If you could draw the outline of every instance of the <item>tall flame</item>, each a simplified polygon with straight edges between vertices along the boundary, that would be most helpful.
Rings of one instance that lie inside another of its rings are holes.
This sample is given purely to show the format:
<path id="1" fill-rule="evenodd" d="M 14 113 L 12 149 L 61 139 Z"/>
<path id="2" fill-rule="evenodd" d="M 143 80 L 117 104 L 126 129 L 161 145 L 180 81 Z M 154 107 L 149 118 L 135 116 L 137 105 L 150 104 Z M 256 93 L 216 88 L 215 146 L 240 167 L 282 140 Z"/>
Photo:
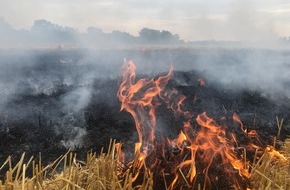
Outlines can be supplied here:
<path id="1" fill-rule="evenodd" d="M 167 147 L 178 150 L 171 153 L 170 158 L 166 160 L 164 145 L 162 145 L 162 159 L 153 159 L 149 168 L 165 168 L 157 165 L 164 160 L 168 167 L 173 169 L 170 171 L 175 177 L 171 178 L 168 189 L 174 189 L 178 186 L 181 190 L 184 187 L 196 188 L 198 176 L 203 176 L 203 189 L 211 189 L 212 182 L 219 180 L 222 176 L 226 177 L 234 189 L 241 189 L 240 182 L 250 177 L 249 166 L 245 155 L 237 150 L 238 144 L 237 138 L 230 130 L 226 130 L 224 126 L 220 126 L 211 118 L 205 112 L 196 116 L 184 109 L 184 104 L 187 97 L 180 93 L 175 89 L 170 89 L 166 86 L 173 74 L 173 68 L 171 67 L 167 75 L 155 79 L 153 78 L 149 80 L 143 79 L 136 80 L 136 67 L 132 60 L 128 62 L 125 59 L 125 63 L 122 69 L 122 79 L 118 93 L 118 97 L 121 103 L 121 110 L 125 110 L 131 114 L 134 120 L 138 134 L 139 140 L 135 147 L 135 155 L 139 156 L 135 163 L 139 169 L 143 166 L 147 158 L 152 160 L 152 155 L 148 158 L 151 153 L 156 153 L 153 156 L 157 157 L 157 152 L 155 136 L 156 118 L 156 110 L 160 104 L 164 104 L 173 111 L 174 115 L 183 121 L 183 128 L 177 138 L 173 140 L 168 139 Z M 242 132 L 250 138 L 257 138 L 259 134 L 254 130 L 248 131 L 244 127 L 239 116 L 235 113 L 232 119 L 239 124 Z M 250 143 L 244 146 L 244 150 L 248 147 L 255 149 L 260 147 Z M 221 177 L 217 174 L 211 174 L 211 171 L 215 169 L 221 171 Z M 200 78 L 199 82 L 200 86 L 205 86 L 204 80 Z M 133 179 L 135 181 L 138 177 L 139 173 L 137 172 Z M 279 156 L 277 152 L 272 151 L 273 155 Z M 198 126 L 192 126 L 195 122 Z M 161 169 L 163 173 L 165 169 Z"/>
<path id="2" fill-rule="evenodd" d="M 172 67 L 166 76 L 162 76 L 155 80 L 153 79 L 149 80 L 141 79 L 136 82 L 135 83 L 136 73 L 135 74 L 136 67 L 132 60 L 128 62 L 125 59 L 125 64 L 122 70 L 122 82 L 119 89 L 117 96 L 121 102 L 121 110 L 125 110 L 133 116 L 138 134 L 139 138 L 139 141 L 143 146 L 147 144 L 154 144 L 156 122 L 155 109 L 159 106 L 159 102 L 154 98 L 158 97 L 162 97 L 161 91 L 162 92 L 166 86 L 172 74 Z"/>

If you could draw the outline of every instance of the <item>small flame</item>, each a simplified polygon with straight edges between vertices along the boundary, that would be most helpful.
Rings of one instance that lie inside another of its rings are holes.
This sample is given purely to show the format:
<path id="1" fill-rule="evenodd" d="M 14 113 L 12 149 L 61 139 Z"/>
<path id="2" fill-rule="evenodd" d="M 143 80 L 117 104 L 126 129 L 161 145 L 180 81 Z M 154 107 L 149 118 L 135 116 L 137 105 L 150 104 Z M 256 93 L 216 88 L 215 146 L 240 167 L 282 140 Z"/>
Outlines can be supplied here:
<path id="1" fill-rule="evenodd" d="M 168 144 L 173 148 L 178 148 L 176 149 L 181 150 L 186 146 L 186 142 L 187 138 L 185 134 L 181 131 L 177 138 L 173 140 L 172 141 L 168 139 Z"/>
<path id="2" fill-rule="evenodd" d="M 116 143 L 115 146 L 117 153 L 116 151 L 117 159 L 120 163 L 125 163 L 125 154 L 122 150 L 122 144 L 120 143 Z"/>
<path id="3" fill-rule="evenodd" d="M 248 136 L 254 138 L 258 138 L 259 136 L 256 130 L 250 130 L 247 134 Z"/>
<path id="4" fill-rule="evenodd" d="M 267 153 L 272 157 L 275 157 L 283 161 L 287 161 L 287 159 L 284 155 L 277 151 L 276 151 L 274 147 L 270 146 L 269 145 L 266 149 Z"/>
<path id="5" fill-rule="evenodd" d="M 198 85 L 201 87 L 205 87 L 206 85 L 205 79 L 203 78 L 199 78 L 198 81 Z"/>
<path id="6" fill-rule="evenodd" d="M 247 129 L 244 129 L 243 123 L 242 122 L 238 114 L 236 113 L 234 113 L 233 116 L 233 120 L 238 123 L 239 123 L 241 130 L 245 133 L 247 133 Z"/>

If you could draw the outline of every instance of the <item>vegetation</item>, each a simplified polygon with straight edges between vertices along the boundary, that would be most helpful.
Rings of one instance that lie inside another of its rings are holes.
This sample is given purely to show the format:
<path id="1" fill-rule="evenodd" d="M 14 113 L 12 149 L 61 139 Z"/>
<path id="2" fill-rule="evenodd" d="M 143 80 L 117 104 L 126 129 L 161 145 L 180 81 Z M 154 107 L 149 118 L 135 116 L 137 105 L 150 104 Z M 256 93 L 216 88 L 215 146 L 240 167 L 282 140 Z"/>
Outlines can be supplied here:
<path id="1" fill-rule="evenodd" d="M 25 154 L 23 154 L 19 162 L 13 167 L 11 161 L 11 156 L 6 161 L 0 168 L 1 169 L 8 167 L 4 181 L 0 181 L 0 190 L 34 190 L 43 189 L 47 190 L 74 189 L 80 189 L 91 190 L 95 189 L 102 190 L 130 190 L 134 189 L 151 190 L 153 185 L 153 173 L 146 169 L 144 171 L 144 177 L 138 185 L 132 183 L 133 179 L 134 164 L 131 164 L 129 170 L 123 163 L 119 161 L 118 152 L 119 144 L 112 140 L 106 153 L 102 152 L 98 155 L 92 152 L 87 153 L 87 158 L 85 162 L 77 159 L 76 155 L 70 151 L 56 160 L 52 163 L 44 167 L 41 162 L 41 155 L 37 163 L 31 157 L 27 163 L 23 162 Z M 252 165 L 251 179 L 252 188 L 260 190 L 265 189 L 290 189 L 290 139 L 286 141 L 281 154 L 274 150 L 268 147 L 262 157 Z"/>

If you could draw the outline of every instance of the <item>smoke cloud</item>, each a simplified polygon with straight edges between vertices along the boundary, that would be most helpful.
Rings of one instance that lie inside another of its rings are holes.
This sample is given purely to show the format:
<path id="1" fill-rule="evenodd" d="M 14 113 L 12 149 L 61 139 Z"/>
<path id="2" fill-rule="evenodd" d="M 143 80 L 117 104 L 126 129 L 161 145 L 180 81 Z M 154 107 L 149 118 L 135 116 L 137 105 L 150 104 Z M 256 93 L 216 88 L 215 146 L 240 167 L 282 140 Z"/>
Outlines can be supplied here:
<path id="1" fill-rule="evenodd" d="M 27 27 L 15 27 L 20 23 L 17 17 L 26 11 L 16 14 L 17 8 L 6 2 L 7 10 L 1 6 L 0 11 L 6 17 L 0 19 L 0 128 L 3 133 L 16 125 L 20 125 L 24 121 L 33 126 L 52 129 L 58 138 L 58 146 L 73 147 L 85 145 L 82 138 L 88 134 L 88 130 L 94 117 L 88 110 L 93 110 L 90 106 L 109 106 L 115 114 L 119 109 L 116 95 L 119 73 L 124 58 L 133 59 L 137 66 L 137 72 L 142 76 L 147 76 L 151 77 L 167 71 L 172 63 L 176 71 L 189 71 L 194 70 L 202 74 L 208 83 L 222 90 L 240 91 L 245 90 L 260 92 L 265 98 L 270 98 L 280 104 L 285 104 L 290 98 L 290 82 L 289 77 L 290 71 L 289 40 L 279 41 L 281 34 L 289 36 L 290 30 L 281 32 L 281 28 L 290 28 L 289 23 L 284 21 L 288 14 L 286 1 L 280 1 L 275 6 L 269 2 L 263 5 L 262 1 L 249 1 L 237 2 L 223 0 L 218 2 L 206 1 L 185 1 L 181 3 L 173 0 L 167 4 L 162 1 L 156 3 L 145 1 L 138 2 L 128 1 L 123 2 L 109 1 L 101 1 L 96 3 L 99 11 L 98 15 L 93 18 L 98 20 L 90 23 L 92 15 L 81 17 L 81 13 L 87 10 L 91 2 L 85 0 L 86 6 L 76 9 L 77 5 L 75 1 L 59 5 L 54 1 L 48 7 L 38 2 L 40 9 L 35 11 L 36 16 L 30 15 L 24 18 Z M 177 82 L 182 86 L 190 86 L 191 80 L 179 78 Z M 101 120 L 94 125 L 106 126 Z M 74 8 L 79 14 L 72 14 L 70 8 Z M 110 16 L 105 15 L 104 10 L 110 10 Z M 47 14 L 48 11 L 56 14 L 56 17 Z M 86 22 L 85 26 L 75 25 L 82 22 Z M 14 15 L 10 16 L 9 9 L 14 11 Z M 29 2 L 26 6 L 31 7 L 33 3 Z M 143 9 L 135 9 L 141 4 Z M 149 15 L 148 19 L 144 19 L 144 15 Z M 68 23 L 68 27 L 62 23 Z M 93 12 L 91 8 L 89 13 Z"/>

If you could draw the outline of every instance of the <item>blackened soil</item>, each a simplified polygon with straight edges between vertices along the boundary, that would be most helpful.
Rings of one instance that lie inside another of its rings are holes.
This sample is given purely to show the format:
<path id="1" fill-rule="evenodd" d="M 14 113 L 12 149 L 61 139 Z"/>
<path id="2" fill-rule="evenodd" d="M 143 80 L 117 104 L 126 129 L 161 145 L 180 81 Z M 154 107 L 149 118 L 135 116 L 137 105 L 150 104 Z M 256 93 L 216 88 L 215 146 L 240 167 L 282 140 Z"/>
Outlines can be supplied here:
<path id="1" fill-rule="evenodd" d="M 85 107 L 76 111 L 64 111 L 59 103 L 65 95 L 70 93 L 79 88 L 79 86 L 67 84 L 62 84 L 62 81 L 55 81 L 53 93 L 45 93 L 31 94 L 25 91 L 10 98 L 6 106 L 6 110 L 0 113 L 0 125 L 1 129 L 0 134 L 0 163 L 3 163 L 8 156 L 11 155 L 15 164 L 24 151 L 27 155 L 27 160 L 31 155 L 38 159 L 39 151 L 43 155 L 42 159 L 45 165 L 54 160 L 60 155 L 66 152 L 68 148 L 65 143 L 76 137 L 79 129 L 86 131 L 79 143 L 74 143 L 72 148 L 79 154 L 80 158 L 84 158 L 87 151 L 92 150 L 99 152 L 102 147 L 107 147 L 111 138 L 124 143 L 124 148 L 126 152 L 132 153 L 134 143 L 138 141 L 134 122 L 130 114 L 124 111 L 120 112 L 120 103 L 117 98 L 117 94 L 119 82 L 117 77 L 110 78 L 95 79 L 92 86 L 88 86 L 91 90 L 91 98 Z M 168 86 L 169 90 L 174 88 L 187 97 L 183 109 L 187 110 L 196 115 L 206 111 L 208 115 L 216 120 L 218 124 L 225 126 L 236 133 L 242 143 L 247 143 L 250 139 L 242 135 L 237 124 L 231 120 L 233 114 L 236 113 L 240 116 L 245 128 L 249 130 L 256 130 L 260 136 L 262 145 L 273 144 L 273 137 L 277 135 L 278 131 L 276 120 L 276 116 L 284 119 L 284 126 L 281 132 L 280 139 L 283 141 L 290 132 L 290 108 L 289 99 L 285 99 L 275 100 L 257 91 L 246 89 L 232 89 L 224 87 L 213 82 L 206 83 L 204 87 L 198 83 L 198 79 L 202 78 L 206 78 L 202 73 L 191 71 L 184 72 L 176 71 L 173 77 L 169 82 Z M 165 105 L 161 105 L 156 109 L 157 119 L 156 134 L 161 138 L 168 137 L 172 139 L 176 137 L 182 128 L 181 118 L 176 117 Z M 69 133 L 76 128 L 73 127 L 79 127 L 74 134 Z M 0 177 L 3 178 L 3 169 Z M 226 117 L 226 121 L 220 118 Z M 65 122 L 62 118 L 68 118 Z M 196 124 L 194 118 L 192 122 Z"/>

